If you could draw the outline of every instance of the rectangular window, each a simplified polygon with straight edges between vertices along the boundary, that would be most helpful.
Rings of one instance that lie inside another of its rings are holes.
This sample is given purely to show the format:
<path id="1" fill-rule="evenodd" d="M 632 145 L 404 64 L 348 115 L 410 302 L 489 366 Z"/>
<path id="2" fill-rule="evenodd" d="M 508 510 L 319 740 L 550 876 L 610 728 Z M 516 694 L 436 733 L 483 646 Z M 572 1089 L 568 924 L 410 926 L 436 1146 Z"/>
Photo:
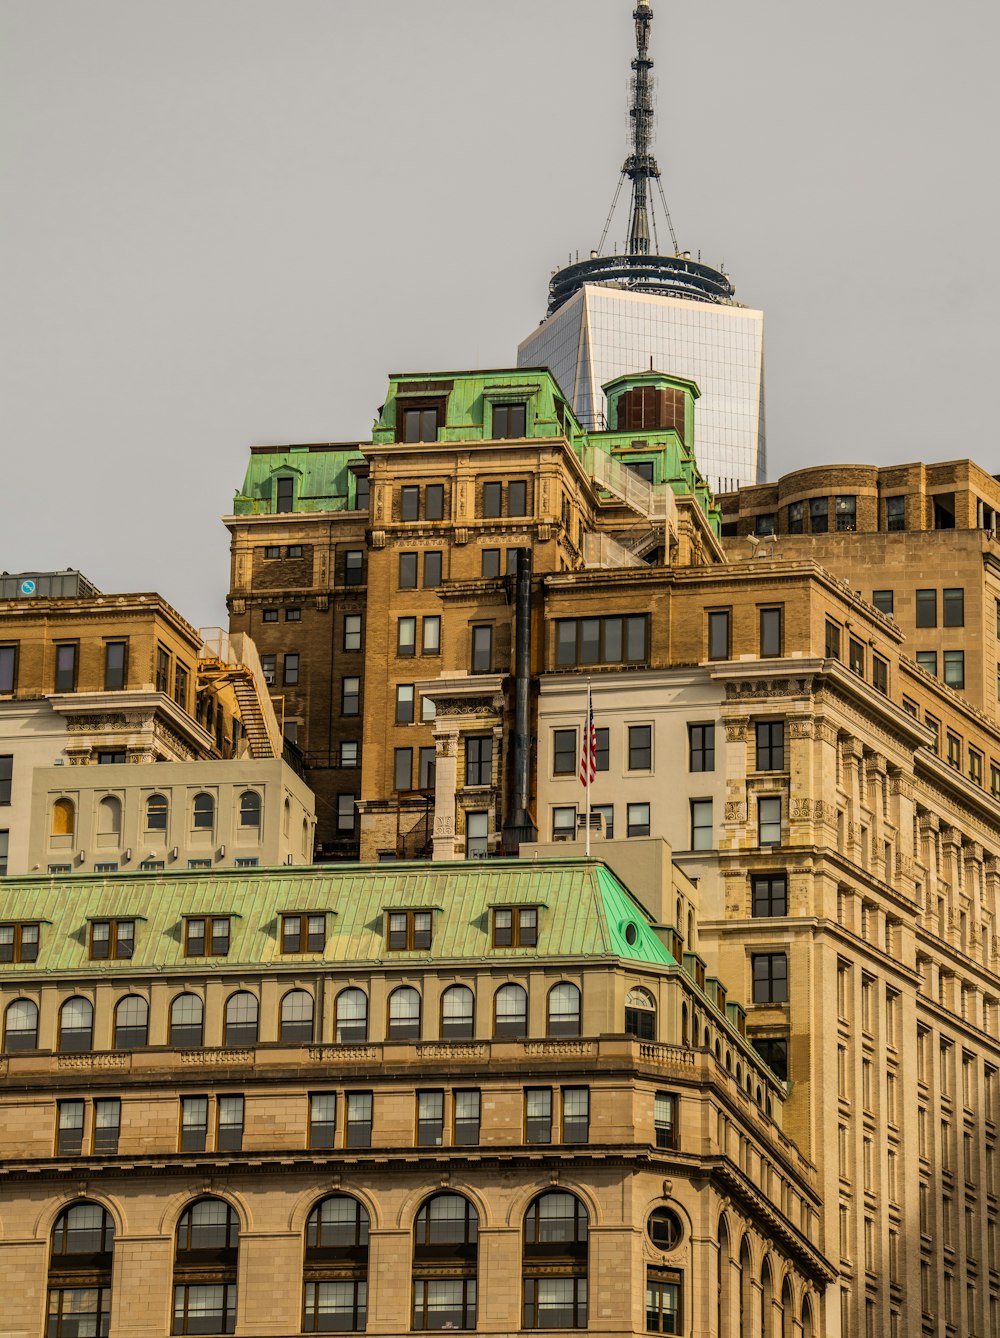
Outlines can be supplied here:
<path id="1" fill-rule="evenodd" d="M 396 724 L 410 723 L 414 722 L 414 684 L 398 684 L 396 688 Z"/>
<path id="2" fill-rule="evenodd" d="M 360 677 L 354 676 L 345 676 L 342 681 L 341 714 L 347 716 L 359 715 L 360 691 Z"/>
<path id="3" fill-rule="evenodd" d="M 9 805 L 11 801 L 13 762 L 13 755 L 2 755 L 0 759 L 0 805 Z"/>
<path id="4" fill-rule="evenodd" d="M 562 1088 L 562 1110 L 563 1118 L 562 1143 L 586 1143 L 589 1139 L 589 1088 L 585 1087 Z"/>
<path id="5" fill-rule="evenodd" d="M 501 573 L 501 549 L 483 549 L 481 555 L 481 576 L 486 579 L 498 578 Z"/>
<path id="6" fill-rule="evenodd" d="M 171 658 L 167 650 L 161 646 L 157 650 L 155 678 L 156 690 L 165 694 L 169 692 Z"/>
<path id="7" fill-rule="evenodd" d="M 309 1094 L 309 1112 L 308 1145 L 311 1150 L 329 1150 L 334 1148 L 336 1127 L 336 1094 L 331 1092 Z"/>
<path id="8" fill-rule="evenodd" d="M 965 625 L 964 608 L 964 588 L 945 588 L 942 592 L 942 626 L 947 627 L 961 627 Z"/>
<path id="9" fill-rule="evenodd" d="M 946 650 L 943 652 L 944 682 L 950 687 L 961 690 L 965 688 L 964 651 L 958 650 Z"/>
<path id="10" fill-rule="evenodd" d="M 425 490 L 425 519 L 429 521 L 435 521 L 444 519 L 444 486 L 440 484 L 429 484 Z"/>
<path id="11" fill-rule="evenodd" d="M 9 923 L 0 925 L 0 963 L 33 962 L 37 960 L 40 940 L 40 926 L 36 923 Z"/>
<path id="12" fill-rule="evenodd" d="M 400 517 L 402 521 L 416 521 L 419 517 L 419 510 L 420 490 L 419 486 L 402 486 L 400 497 Z"/>
<path id="13" fill-rule="evenodd" d="M 949 731 L 946 736 L 947 748 L 947 758 L 949 765 L 958 770 L 961 770 L 962 764 L 962 743 L 960 738 Z"/>
<path id="14" fill-rule="evenodd" d="M 408 911 L 387 911 L 387 948 L 392 951 L 399 950 L 430 950 L 432 935 L 432 913 L 428 911 Z"/>
<path id="15" fill-rule="evenodd" d="M 283 685 L 288 686 L 293 686 L 298 684 L 299 680 L 299 669 L 300 657 L 298 653 L 286 653 L 283 658 Z"/>
<path id="16" fill-rule="evenodd" d="M 872 663 L 872 680 L 874 688 L 883 695 L 888 695 L 888 673 L 889 669 L 888 662 L 873 652 Z"/>
<path id="17" fill-rule="evenodd" d="M 606 727 L 595 729 L 596 740 L 595 755 L 595 770 L 599 772 L 605 772 L 609 770 L 609 744 L 610 730 Z"/>
<path id="18" fill-rule="evenodd" d="M 676 1098 L 672 1093 L 657 1092 L 654 1099 L 654 1121 L 655 1143 L 658 1148 L 673 1149 L 676 1145 Z"/>
<path id="19" fill-rule="evenodd" d="M 917 651 L 915 656 L 918 666 L 936 677 L 938 666 L 937 655 L 936 651 Z"/>
<path id="20" fill-rule="evenodd" d="M 344 617 L 343 632 L 343 650 L 348 651 L 360 651 L 362 647 L 362 614 L 349 614 Z"/>
<path id="21" fill-rule="evenodd" d="M 759 917 L 787 916 L 787 875 L 781 874 L 754 875 L 751 879 L 752 895 L 752 916 Z"/>
<path id="22" fill-rule="evenodd" d="M 128 643 L 124 641 L 113 641 L 105 643 L 105 663 L 104 684 L 105 690 L 120 690 L 125 688 L 127 679 L 127 655 Z"/>
<path id="23" fill-rule="evenodd" d="M 76 687 L 78 644 L 73 643 L 56 645 L 56 659 L 55 692 L 74 692 Z M 166 691 L 165 687 L 159 690 Z"/>
<path id="24" fill-rule="evenodd" d="M 274 685 L 276 680 L 277 655 L 273 653 L 266 653 L 261 656 L 261 664 L 264 680 L 267 685 Z"/>
<path id="25" fill-rule="evenodd" d="M 244 1127 L 244 1100 L 243 1096 L 219 1095 L 217 1102 L 217 1142 L 216 1146 L 218 1151 L 240 1151 L 242 1147 Z"/>
<path id="26" fill-rule="evenodd" d="M 490 785 L 492 780 L 493 735 L 484 736 L 467 736 L 465 742 L 465 785 L 470 786 Z"/>
<path id="27" fill-rule="evenodd" d="M 556 667 L 603 663 L 642 663 L 647 657 L 647 631 L 648 619 L 646 615 L 619 616 L 556 620 Z"/>
<path id="28" fill-rule="evenodd" d="M 94 1155 L 116 1155 L 118 1151 L 120 1130 L 121 1100 L 116 1098 L 102 1098 L 94 1101 L 94 1119 L 92 1142 Z"/>
<path id="29" fill-rule="evenodd" d="M 717 610 L 709 612 L 707 616 L 708 640 L 708 659 L 713 660 L 727 660 L 730 656 L 730 632 L 731 610 Z"/>
<path id="30" fill-rule="evenodd" d="M 572 841 L 576 838 L 577 811 L 575 806 L 559 806 L 552 809 L 552 841 Z"/>
<path id="31" fill-rule="evenodd" d="M 281 555 L 281 550 L 280 546 L 265 546 L 263 552 L 265 560 L 271 560 L 280 559 Z"/>
<path id="32" fill-rule="evenodd" d="M 527 501 L 527 483 L 523 480 L 513 480 L 508 485 L 507 510 L 508 517 L 521 517 L 528 514 Z"/>
<path id="33" fill-rule="evenodd" d="M 297 607 L 290 607 L 285 609 L 285 618 L 286 622 L 291 621 L 296 622 L 301 620 L 301 608 Z"/>
<path id="34" fill-rule="evenodd" d="M 416 638 L 417 620 L 415 616 L 405 616 L 397 619 L 397 645 L 396 652 L 398 657 L 414 657 L 416 652 Z"/>
<path id="35" fill-rule="evenodd" d="M 575 775 L 577 768 L 577 729 L 557 729 L 553 732 L 553 775 Z"/>
<path id="36" fill-rule="evenodd" d="M 628 803 L 627 808 L 627 837 L 648 837 L 650 833 L 650 821 L 651 807 L 649 803 Z"/>
<path id="37" fill-rule="evenodd" d="M 181 1097 L 181 1129 L 180 1152 L 205 1152 L 207 1143 L 208 1113 L 208 1098 L 203 1096 Z"/>
<path id="38" fill-rule="evenodd" d="M 492 431 L 494 440 L 517 439 L 525 438 L 527 403 L 494 404 L 492 413 L 493 425 Z"/>
<path id="39" fill-rule="evenodd" d="M 483 484 L 482 503 L 482 514 L 484 518 L 499 518 L 502 513 L 502 483 L 495 481 L 490 481 Z"/>
<path id="40" fill-rule="evenodd" d="M 417 1146 L 441 1146 L 444 1140 L 444 1091 L 426 1091 L 417 1093 Z"/>
<path id="41" fill-rule="evenodd" d="M 752 954 L 753 1000 L 754 1004 L 777 1003 L 785 1003 L 788 999 L 787 958 L 785 953 Z"/>
<path id="42" fill-rule="evenodd" d="M 477 1146 L 480 1138 L 480 1093 L 478 1089 L 469 1089 L 454 1091 L 454 1143 L 459 1146 Z"/>
<path id="43" fill-rule="evenodd" d="M 536 907 L 520 907 L 516 908 L 496 908 L 493 912 L 493 947 L 514 947 L 533 946 L 537 945 L 538 912 Z"/>
<path id="44" fill-rule="evenodd" d="M 294 954 L 306 952 L 320 952 L 324 950 L 326 938 L 324 914 L 303 914 L 285 915 L 281 916 L 281 953 L 286 954 Z"/>
<path id="45" fill-rule="evenodd" d="M 442 552 L 438 550 L 431 550 L 424 553 L 423 574 L 423 588 L 438 588 L 442 582 Z"/>
<path id="46" fill-rule="evenodd" d="M 592 805 L 591 813 L 600 815 L 603 823 L 603 830 L 604 838 L 610 840 L 614 838 L 614 805 Z"/>
<path id="47" fill-rule="evenodd" d="M 785 771 L 785 738 L 784 721 L 758 721 L 755 726 L 756 744 L 756 770 L 761 771 Z"/>
<path id="48" fill-rule="evenodd" d="M 473 673 L 491 673 L 493 666 L 493 627 L 489 625 L 474 625 L 471 630 L 471 669 Z"/>
<path id="49" fill-rule="evenodd" d="M 290 477 L 279 477 L 276 481 L 276 513 L 292 512 L 294 508 L 294 479 Z"/>
<path id="50" fill-rule="evenodd" d="M 398 567 L 398 585 L 400 589 L 417 589 L 418 555 L 414 552 L 404 552 L 399 554 Z"/>
<path id="51" fill-rule="evenodd" d="M 344 583 L 348 586 L 358 586 L 364 584 L 364 550 L 347 550 L 344 557 Z"/>
<path id="52" fill-rule="evenodd" d="M 628 770 L 633 771 L 638 770 L 647 771 L 652 769 L 652 727 L 648 725 L 630 725 L 628 729 Z"/>
<path id="53" fill-rule="evenodd" d="M 809 503 L 810 521 L 810 529 L 812 533 L 826 533 L 829 527 L 828 522 L 828 498 L 824 497 L 811 498 Z"/>
<path id="54" fill-rule="evenodd" d="M 759 796 L 758 801 L 758 845 L 763 846 L 779 845 L 781 841 L 781 818 L 782 802 L 780 796 Z"/>
<path id="55" fill-rule="evenodd" d="M 303 545 L 299 544 L 292 544 L 287 547 L 286 556 L 293 559 L 303 557 Z"/>
<path id="56" fill-rule="evenodd" d="M 696 799 L 690 801 L 690 826 L 691 830 L 690 845 L 691 850 L 709 850 L 713 848 L 714 844 L 712 799 Z"/>
<path id="57" fill-rule="evenodd" d="M 835 503 L 836 531 L 841 532 L 852 532 L 856 530 L 856 515 L 857 501 L 856 496 L 836 496 Z"/>
<path id="58" fill-rule="evenodd" d="M 422 694 L 420 700 L 420 718 L 423 723 L 432 722 L 436 717 L 436 704 L 434 700 L 430 695 Z"/>
<path id="59" fill-rule="evenodd" d="M 968 753 L 969 777 L 977 786 L 982 786 L 983 780 L 983 759 L 982 754 L 970 747 Z"/>
<path id="60" fill-rule="evenodd" d="M 371 1147 L 373 1107 L 373 1094 L 369 1092 L 348 1092 L 345 1097 L 346 1105 L 345 1141 L 346 1147 Z"/>
<path id="61" fill-rule="evenodd" d="M 190 917 L 185 920 L 185 955 L 189 957 L 216 956 L 228 955 L 230 942 L 230 917 L 212 917 Z"/>
<path id="62" fill-rule="evenodd" d="M 359 757 L 359 745 L 358 741 L 343 741 L 340 746 L 340 768 L 351 769 L 358 767 Z"/>
<path id="63" fill-rule="evenodd" d="M 441 619 L 439 615 L 424 616 L 422 623 L 422 631 L 421 654 L 426 655 L 439 655 L 441 640 Z"/>
<path id="64" fill-rule="evenodd" d="M 672 1335 L 681 1333 L 681 1284 L 682 1276 L 679 1271 L 647 1266 L 646 1275 L 646 1332 Z"/>
<path id="65" fill-rule="evenodd" d="M 761 658 L 772 657 L 780 657 L 783 650 L 783 611 L 782 607 L 761 609 L 759 617 L 760 629 L 760 654 Z"/>
<path id="66" fill-rule="evenodd" d="M 775 1038 L 755 1037 L 751 1039 L 754 1048 L 775 1075 L 785 1083 L 788 1078 L 788 1042 L 786 1038 Z"/>
<path id="67" fill-rule="evenodd" d="M 175 668 L 173 700 L 186 712 L 188 705 L 189 668 L 178 661 Z"/>
<path id="68" fill-rule="evenodd" d="M 839 625 L 827 619 L 825 626 L 825 657 L 840 660 L 841 656 L 841 630 Z"/>
<path id="69" fill-rule="evenodd" d="M 354 834 L 356 821 L 356 795 L 352 793 L 345 793 L 337 795 L 337 830 L 339 834 Z"/>
<path id="70" fill-rule="evenodd" d="M 552 1088 L 526 1088 L 525 1096 L 526 1143 L 550 1143 L 552 1139 Z"/>
<path id="71" fill-rule="evenodd" d="M 937 591 L 933 589 L 917 589 L 916 594 L 916 627 L 921 628 L 932 628 L 937 626 Z"/>
<path id="72" fill-rule="evenodd" d="M 488 857 L 489 841 L 489 816 L 487 811 L 471 811 L 466 813 L 466 844 L 465 851 L 467 859 L 484 858 Z"/>
<path id="73" fill-rule="evenodd" d="M 394 790 L 399 791 L 409 791 L 412 787 L 413 748 L 395 748 L 394 753 Z"/>
<path id="74" fill-rule="evenodd" d="M 75 1156 L 82 1154 L 84 1124 L 85 1103 L 81 1100 L 58 1101 L 58 1121 L 56 1155 Z"/>
<path id="75" fill-rule="evenodd" d="M 587 1328 L 587 1278 L 582 1276 L 541 1276 L 525 1276 L 523 1285 L 524 1293 L 523 1327 L 527 1329 L 556 1329 L 561 1330 Z"/>
<path id="76" fill-rule="evenodd" d="M 890 617 L 893 616 L 894 608 L 894 591 L 890 589 L 888 590 L 877 590 L 873 591 L 872 602 L 877 610 Z"/>
<path id="77" fill-rule="evenodd" d="M 849 667 L 852 672 L 863 678 L 865 677 L 865 650 L 863 644 L 851 636 L 849 640 Z"/>
<path id="78" fill-rule="evenodd" d="M 423 791 L 433 790 L 435 786 L 436 756 L 436 747 L 432 745 L 419 748 L 418 765 L 418 788 Z"/>
<path id="79" fill-rule="evenodd" d="M 15 691 L 17 678 L 17 645 L 12 645 L 0 646 L 0 694 L 10 694 Z"/>
<path id="80" fill-rule="evenodd" d="M 688 726 L 689 762 L 689 772 L 710 772 L 715 770 L 715 727 L 713 722 L 704 724 L 692 724 Z"/>
<path id="81" fill-rule="evenodd" d="M 790 503 L 788 507 L 787 520 L 787 532 L 790 534 L 802 534 L 804 531 L 804 503 L 800 501 Z"/>
<path id="82" fill-rule="evenodd" d="M 124 960 L 131 959 L 134 953 L 135 939 L 135 921 L 131 919 L 125 920 L 95 920 L 90 923 L 90 960 Z"/>
<path id="83" fill-rule="evenodd" d="M 440 411 L 438 406 L 406 408 L 402 409 L 402 442 L 407 443 L 434 442 L 437 438 Z"/>
<path id="84" fill-rule="evenodd" d="M 6 875 L 8 871 L 9 851 L 9 829 L 0 829 L 0 876 Z"/>
<path id="85" fill-rule="evenodd" d="M 905 495 L 886 497 L 886 527 L 888 531 L 901 531 L 905 529 Z"/>

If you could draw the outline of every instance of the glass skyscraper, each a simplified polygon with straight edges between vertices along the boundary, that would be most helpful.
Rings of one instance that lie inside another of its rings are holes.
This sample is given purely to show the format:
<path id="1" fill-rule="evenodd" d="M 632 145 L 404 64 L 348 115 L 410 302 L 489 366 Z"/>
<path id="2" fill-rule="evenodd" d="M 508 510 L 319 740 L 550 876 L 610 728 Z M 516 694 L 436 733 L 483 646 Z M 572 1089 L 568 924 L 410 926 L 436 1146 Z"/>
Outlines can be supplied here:
<path id="1" fill-rule="evenodd" d="M 695 450 L 698 466 L 714 491 L 728 491 L 766 479 L 763 312 L 725 301 L 701 300 L 586 282 L 518 346 L 518 366 L 548 366 L 585 426 L 600 426 L 604 412 L 603 384 L 620 375 L 655 370 L 688 378 L 697 383 L 702 395 L 697 407 Z"/>

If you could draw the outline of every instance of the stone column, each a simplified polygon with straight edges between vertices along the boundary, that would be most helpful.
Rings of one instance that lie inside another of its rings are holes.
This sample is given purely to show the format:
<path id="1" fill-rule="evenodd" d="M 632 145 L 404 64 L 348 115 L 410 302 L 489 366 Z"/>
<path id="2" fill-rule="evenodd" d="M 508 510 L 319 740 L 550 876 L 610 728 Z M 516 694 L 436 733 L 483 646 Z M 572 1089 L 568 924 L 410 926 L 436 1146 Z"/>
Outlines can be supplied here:
<path id="1" fill-rule="evenodd" d="M 442 722 L 434 730 L 436 754 L 435 761 L 435 798 L 433 840 L 433 860 L 453 860 L 457 858 L 455 846 L 458 736 L 458 722 Z"/>

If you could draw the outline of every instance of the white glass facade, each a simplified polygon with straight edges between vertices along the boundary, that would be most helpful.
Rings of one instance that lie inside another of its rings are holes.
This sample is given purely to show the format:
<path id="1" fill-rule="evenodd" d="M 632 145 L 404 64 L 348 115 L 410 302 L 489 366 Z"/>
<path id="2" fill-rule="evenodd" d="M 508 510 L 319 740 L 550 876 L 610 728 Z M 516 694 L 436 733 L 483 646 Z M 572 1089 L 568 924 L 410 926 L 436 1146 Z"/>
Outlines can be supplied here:
<path id="1" fill-rule="evenodd" d="M 745 308 L 587 285 L 518 345 L 518 365 L 549 367 L 586 428 L 602 426 L 605 406 L 601 385 L 621 375 L 650 370 L 651 360 L 654 370 L 689 378 L 697 383 L 702 395 L 697 403 L 695 452 L 698 466 L 714 491 L 727 491 L 766 479 L 762 311 Z"/>

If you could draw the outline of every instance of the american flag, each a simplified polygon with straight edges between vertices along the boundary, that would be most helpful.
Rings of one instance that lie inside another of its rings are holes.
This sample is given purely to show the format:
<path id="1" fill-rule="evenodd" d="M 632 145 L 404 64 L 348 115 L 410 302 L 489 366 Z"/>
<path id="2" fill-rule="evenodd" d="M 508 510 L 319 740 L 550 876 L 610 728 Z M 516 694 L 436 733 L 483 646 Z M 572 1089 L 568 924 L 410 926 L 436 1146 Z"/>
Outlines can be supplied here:
<path id="1" fill-rule="evenodd" d="M 581 752 L 579 778 L 582 785 L 587 788 L 592 784 L 596 777 L 597 763 L 597 740 L 592 701 L 590 691 L 588 686 L 587 716 Z"/>

